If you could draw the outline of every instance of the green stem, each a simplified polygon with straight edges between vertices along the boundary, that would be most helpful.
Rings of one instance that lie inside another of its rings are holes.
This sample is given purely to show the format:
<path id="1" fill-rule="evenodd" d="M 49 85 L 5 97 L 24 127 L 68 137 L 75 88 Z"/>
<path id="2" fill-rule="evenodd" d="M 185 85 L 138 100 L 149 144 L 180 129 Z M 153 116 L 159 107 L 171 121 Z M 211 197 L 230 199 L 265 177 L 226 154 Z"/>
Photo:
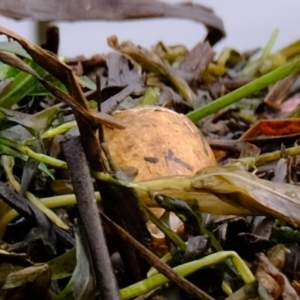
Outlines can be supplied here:
<path id="1" fill-rule="evenodd" d="M 69 131 L 71 129 L 77 125 L 76 121 L 70 121 L 54 128 L 47 130 L 42 136 L 43 139 L 47 138 L 48 139 L 52 138 L 56 136 L 64 133 Z"/>
<path id="2" fill-rule="evenodd" d="M 104 181 L 114 183 L 120 185 L 137 190 L 143 191 L 146 192 L 150 192 L 150 189 L 146 186 L 141 183 L 141 184 L 139 183 L 129 182 L 115 179 L 107 173 L 97 172 L 92 171 L 91 174 L 93 178 Z"/>
<path id="3" fill-rule="evenodd" d="M 67 122 L 54 128 L 52 128 L 46 131 L 42 134 L 42 139 L 51 139 L 58 135 L 64 134 L 77 125 L 76 121 L 69 121 L 71 122 Z M 22 143 L 29 145 L 33 143 L 36 139 L 35 137 L 32 137 L 27 139 Z"/>
<path id="4" fill-rule="evenodd" d="M 271 54 L 272 49 L 278 36 L 279 32 L 278 28 L 277 30 L 276 28 L 272 33 L 270 38 L 265 48 L 264 49 L 260 59 L 262 61 L 266 60 Z"/>
<path id="5" fill-rule="evenodd" d="M 199 260 L 194 261 L 175 267 L 174 270 L 176 273 L 184 277 L 202 268 L 211 266 L 222 262 L 227 259 L 231 258 L 236 268 L 239 272 L 241 277 L 246 284 L 250 283 L 256 280 L 255 278 L 243 260 L 239 257 L 237 253 L 232 251 L 224 251 L 209 255 Z M 142 281 L 120 290 L 121 298 L 123 300 L 130 299 L 146 293 L 170 281 L 162 274 L 158 274 L 146 279 Z"/>
<path id="6" fill-rule="evenodd" d="M 275 70 L 268 73 L 238 89 L 212 102 L 205 106 L 191 112 L 186 116 L 194 122 L 196 122 L 236 102 L 241 100 L 246 97 L 267 87 L 272 84 L 273 84 L 289 75 L 296 73 L 300 71 L 300 58 L 297 58 L 280 67 Z"/>
<path id="7" fill-rule="evenodd" d="M 37 153 L 32 150 L 28 147 L 23 145 L 22 144 L 4 137 L 0 137 L 0 143 L 5 145 L 13 149 L 18 151 L 23 154 L 40 162 L 50 165 L 54 167 L 62 168 L 66 169 L 67 168 L 67 164 L 63 161 L 55 158 L 53 158 L 44 154 Z"/>
<path id="8" fill-rule="evenodd" d="M 293 147 L 285 149 L 284 152 L 283 151 L 279 150 L 272 152 L 263 154 L 256 157 L 247 157 L 238 159 L 237 161 L 244 163 L 247 165 L 248 169 L 252 169 L 259 166 L 272 162 L 279 160 L 282 156 L 283 153 L 284 153 L 289 156 L 295 156 L 300 155 L 300 146 L 295 146 L 297 147 Z"/>

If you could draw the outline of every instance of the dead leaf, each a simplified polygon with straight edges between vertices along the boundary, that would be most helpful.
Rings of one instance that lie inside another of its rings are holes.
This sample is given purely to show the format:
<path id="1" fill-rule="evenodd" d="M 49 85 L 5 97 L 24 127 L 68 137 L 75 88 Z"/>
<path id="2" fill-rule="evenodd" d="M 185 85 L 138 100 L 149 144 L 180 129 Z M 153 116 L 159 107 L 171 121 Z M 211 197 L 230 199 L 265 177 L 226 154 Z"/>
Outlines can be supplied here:
<path id="1" fill-rule="evenodd" d="M 194 80 L 198 78 L 204 70 L 208 67 L 209 63 L 211 63 L 215 53 L 212 49 L 208 42 L 202 43 L 200 42 L 194 47 L 184 59 L 180 62 L 179 66 L 179 70 L 181 70 L 190 74 L 192 75 L 190 75 Z"/>
<path id="2" fill-rule="evenodd" d="M 173 176 L 144 181 L 140 183 L 147 188 L 161 194 L 174 198 L 185 200 L 191 205 L 198 204 L 201 212 L 219 215 L 262 215 L 271 216 L 277 219 L 287 222 L 292 225 L 298 227 L 300 226 L 300 187 L 290 184 L 269 182 L 271 181 L 260 179 L 253 174 L 246 171 L 240 166 L 228 165 L 226 166 L 214 166 L 206 167 L 197 172 L 195 176 Z M 148 205 L 153 206 L 153 200 L 144 192 L 136 190 L 141 200 Z"/>
<path id="3" fill-rule="evenodd" d="M 281 220 L 283 220 L 295 226 L 300 226 L 300 192 L 299 187 L 294 185 L 281 183 L 275 183 L 261 179 L 237 166 L 228 166 L 219 167 L 208 167 L 201 170 L 197 173 L 197 177 L 193 181 L 192 186 L 197 189 L 212 193 L 224 201 L 233 205 L 238 204 L 248 209 L 256 215 L 269 215 Z"/>
<path id="4" fill-rule="evenodd" d="M 281 103 L 287 99 L 291 88 L 292 86 L 299 77 L 298 73 L 291 75 L 277 82 L 270 90 L 266 96 L 264 100 L 264 104 L 265 102 L 269 107 L 275 111 L 279 111 Z"/>
<path id="5" fill-rule="evenodd" d="M 263 138 L 270 137 L 288 136 L 289 135 L 298 134 L 300 130 L 300 120 L 297 118 L 290 118 L 288 119 L 277 119 L 265 120 L 261 120 L 256 123 L 248 130 L 244 133 L 240 139 L 244 140 L 248 139 L 259 138 L 259 136 L 263 136 Z"/>

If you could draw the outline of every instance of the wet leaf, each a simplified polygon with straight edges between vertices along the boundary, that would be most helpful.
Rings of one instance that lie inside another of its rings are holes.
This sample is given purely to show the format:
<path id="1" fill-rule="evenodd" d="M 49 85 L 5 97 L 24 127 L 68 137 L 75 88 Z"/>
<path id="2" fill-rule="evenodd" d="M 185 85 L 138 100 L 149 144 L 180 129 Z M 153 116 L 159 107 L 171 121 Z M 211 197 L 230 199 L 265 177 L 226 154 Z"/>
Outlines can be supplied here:
<path id="1" fill-rule="evenodd" d="M 29 220 L 31 220 L 36 227 L 33 227 L 27 236 L 27 241 L 32 241 L 41 240 L 43 244 L 48 255 L 55 255 L 57 252 L 57 236 L 64 236 L 64 237 L 68 243 L 72 244 L 73 241 L 69 234 L 58 227 L 53 225 L 46 216 L 45 214 L 38 209 L 31 203 L 5 185 L 4 183 L 0 182 L 0 188 L 1 198 L 13 208 L 15 209 L 22 215 Z"/>
<path id="2" fill-rule="evenodd" d="M 23 196 L 24 196 L 38 209 L 43 213 L 55 224 L 59 227 L 64 228 L 62 229 L 68 230 L 69 228 L 53 211 L 49 209 L 41 202 L 31 193 L 27 191 L 26 186 L 24 187 L 19 184 L 15 179 L 13 174 L 14 160 L 12 157 L 2 155 L 1 160 L 1 164 L 5 171 L 7 179 L 12 187 L 19 193 Z M 46 228 L 47 226 L 42 225 Z M 22 173 L 22 177 L 23 179 L 23 175 Z M 54 241 L 55 243 L 55 238 Z"/>

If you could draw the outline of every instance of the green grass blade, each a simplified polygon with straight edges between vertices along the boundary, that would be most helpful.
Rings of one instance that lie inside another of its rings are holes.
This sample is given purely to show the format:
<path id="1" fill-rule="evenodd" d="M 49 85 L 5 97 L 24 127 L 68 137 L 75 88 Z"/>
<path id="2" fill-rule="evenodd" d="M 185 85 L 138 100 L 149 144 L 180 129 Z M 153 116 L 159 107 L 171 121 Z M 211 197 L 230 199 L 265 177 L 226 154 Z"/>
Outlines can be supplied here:
<path id="1" fill-rule="evenodd" d="M 262 65 L 267 59 L 271 54 L 271 52 L 277 38 L 279 32 L 276 28 L 276 30 L 274 30 L 267 44 L 263 50 L 261 57 L 253 61 L 250 61 L 245 67 L 242 72 L 243 75 L 247 77 L 251 77 L 259 70 Z"/>

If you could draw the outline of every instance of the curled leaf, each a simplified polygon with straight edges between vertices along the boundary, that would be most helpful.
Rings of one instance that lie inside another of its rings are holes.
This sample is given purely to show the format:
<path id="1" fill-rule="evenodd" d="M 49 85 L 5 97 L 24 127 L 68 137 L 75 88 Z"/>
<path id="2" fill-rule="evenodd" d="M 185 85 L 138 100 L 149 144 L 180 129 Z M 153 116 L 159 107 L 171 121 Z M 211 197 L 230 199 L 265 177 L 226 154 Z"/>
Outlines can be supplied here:
<path id="1" fill-rule="evenodd" d="M 285 221 L 295 226 L 300 226 L 300 192 L 299 187 L 290 184 L 276 183 L 261 179 L 237 166 L 225 166 L 223 167 L 211 167 L 200 170 L 194 180 L 192 186 L 197 189 L 200 189 L 218 196 L 222 200 L 232 205 L 238 204 L 246 208 L 250 211 L 257 215 L 269 215 L 281 220 Z"/>
<path id="2" fill-rule="evenodd" d="M 165 61 L 154 52 L 145 48 L 135 46 L 135 45 L 130 42 L 124 42 L 120 44 L 116 36 L 112 36 L 107 39 L 109 46 L 127 56 L 128 56 L 137 63 L 147 72 L 155 73 L 164 77 L 166 81 L 170 82 L 182 97 L 186 100 L 186 104 L 191 107 L 193 106 L 195 100 L 195 96 L 193 92 L 185 80 L 178 76 L 168 63 Z"/>

